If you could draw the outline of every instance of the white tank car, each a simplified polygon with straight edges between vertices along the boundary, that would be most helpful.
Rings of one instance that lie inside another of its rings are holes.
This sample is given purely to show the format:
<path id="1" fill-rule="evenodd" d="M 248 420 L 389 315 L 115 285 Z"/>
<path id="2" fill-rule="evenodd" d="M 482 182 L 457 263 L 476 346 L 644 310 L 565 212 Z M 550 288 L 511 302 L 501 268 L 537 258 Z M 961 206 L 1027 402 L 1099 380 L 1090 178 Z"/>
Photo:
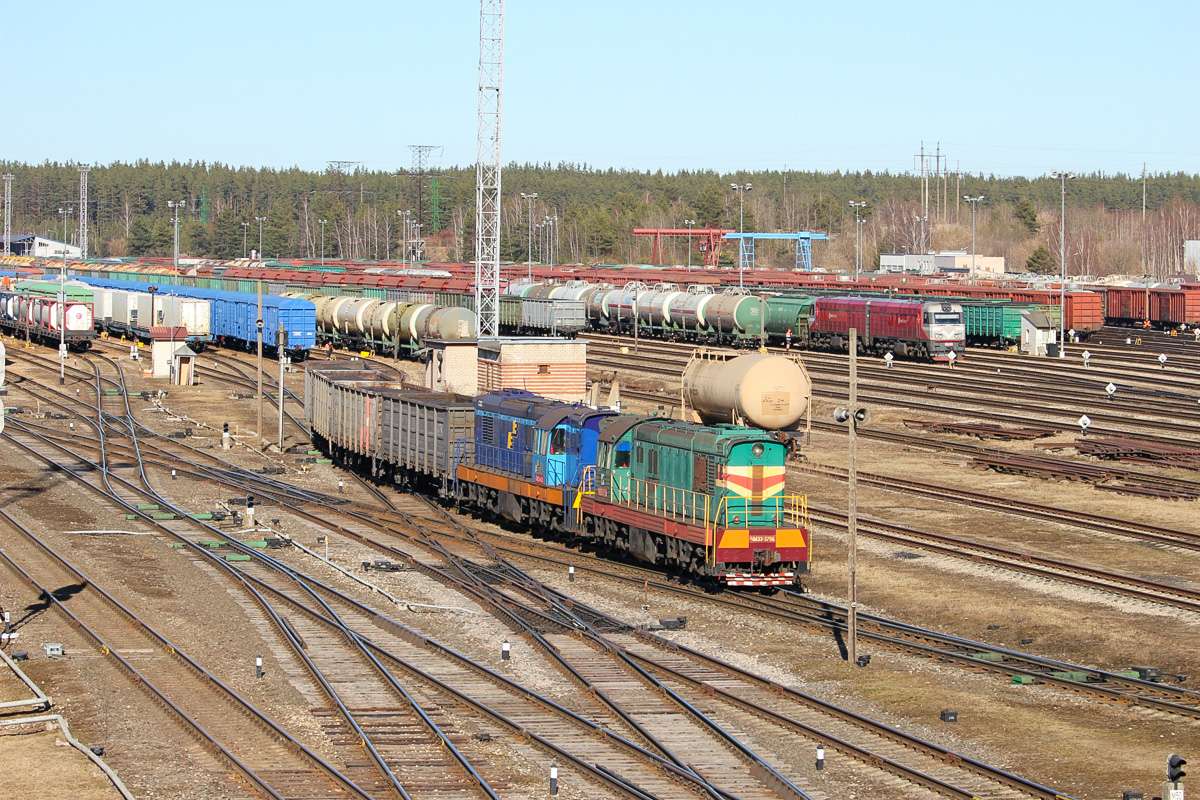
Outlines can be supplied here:
<path id="1" fill-rule="evenodd" d="M 733 423 L 774 431 L 796 431 L 810 417 L 812 382 L 799 358 L 758 353 L 740 355 L 732 358 L 724 351 L 713 352 L 702 348 L 696 351 L 683 374 L 682 390 L 685 405 L 695 412 L 705 424 Z"/>

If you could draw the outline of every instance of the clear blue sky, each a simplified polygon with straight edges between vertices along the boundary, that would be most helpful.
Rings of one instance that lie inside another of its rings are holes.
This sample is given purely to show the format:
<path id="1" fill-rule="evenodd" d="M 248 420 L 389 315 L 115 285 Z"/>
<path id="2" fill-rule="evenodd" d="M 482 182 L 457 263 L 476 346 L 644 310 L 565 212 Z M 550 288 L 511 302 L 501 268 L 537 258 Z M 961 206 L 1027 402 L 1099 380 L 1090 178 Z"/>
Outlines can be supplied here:
<path id="1" fill-rule="evenodd" d="M 508 0 L 506 22 L 504 160 L 567 162 L 642 168 L 911 170 L 919 142 L 941 145 L 966 172 L 1037 175 L 1055 168 L 1136 172 L 1145 160 L 1152 171 L 1200 171 L 1200 69 L 1195 59 L 1200 3 L 1170 0 L 1146 2 L 803 2 L 799 0 L 595 0 Z M 472 0 L 342 0 L 333 2 L 68 0 L 54 18 L 14 11 L 18 0 L 8 0 L 8 89 L 38 107 L 32 123 L 11 106 L 0 139 L 0 159 L 102 162 L 151 158 L 319 168 L 329 159 L 361 160 L 372 170 L 407 167 L 410 143 L 443 144 L 442 165 L 474 162 L 478 4 Z"/>

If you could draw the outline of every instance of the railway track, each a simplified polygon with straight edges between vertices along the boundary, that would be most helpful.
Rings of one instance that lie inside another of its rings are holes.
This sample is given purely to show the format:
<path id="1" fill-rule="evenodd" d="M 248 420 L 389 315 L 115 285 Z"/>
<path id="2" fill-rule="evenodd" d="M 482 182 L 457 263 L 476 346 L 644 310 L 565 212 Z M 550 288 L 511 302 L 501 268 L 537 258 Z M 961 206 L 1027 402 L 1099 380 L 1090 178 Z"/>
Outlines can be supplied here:
<path id="1" fill-rule="evenodd" d="M 744 672 L 724 662 L 694 651 L 683 652 L 676 644 L 641 631 L 631 631 L 624 624 L 592 609 L 586 609 L 576 600 L 556 593 L 506 564 L 485 571 L 491 586 L 517 584 L 505 594 L 508 601 L 523 591 L 536 598 L 557 597 L 560 602 L 543 605 L 536 618 L 539 629 L 554 621 L 565 634 L 589 629 L 608 631 L 603 637 L 622 649 L 629 657 L 667 682 L 663 689 L 674 691 L 689 705 L 710 703 L 714 692 L 721 703 L 788 730 L 790 735 L 798 735 L 837 749 L 943 796 L 970 797 L 1056 796 L 1049 790 L 949 753 L 935 745 L 917 740 L 889 727 Z M 409 543 L 429 533 L 413 530 L 414 514 L 420 515 L 420 528 L 439 527 L 439 537 L 461 526 L 435 509 L 422 513 L 421 500 L 406 498 L 405 507 L 416 506 L 406 515 L 382 514 L 373 521 L 339 523 L 340 532 L 393 557 L 422 561 L 406 547 L 401 548 L 371 532 L 385 521 L 384 531 L 402 534 Z M 596 667 L 594 653 L 569 635 L 548 639 L 555 649 L 582 677 L 591 691 L 597 690 L 596 676 L 611 678 L 611 669 Z M 458 542 L 472 542 L 477 531 L 465 528 Z M 787 711 L 780 711 L 779 692 L 788 696 Z M 619 699 L 645 705 L 644 697 L 623 697 Z M 946 761 L 957 764 L 957 770 L 945 768 Z"/>
<path id="2" fill-rule="evenodd" d="M 251 592 L 315 682 L 318 693 L 324 693 L 333 709 L 327 714 L 326 729 L 332 741 L 348 743 L 347 759 L 357 792 L 411 797 L 405 783 L 413 782 L 423 787 L 432 779 L 421 758 L 412 763 L 394 748 L 389 752 L 375 740 L 383 737 L 392 738 L 397 730 L 403 731 L 402 715 L 410 712 L 430 724 L 442 747 L 450 742 L 410 698 L 404 698 L 408 706 L 401 706 L 393 700 L 392 707 L 362 704 L 365 697 L 378 699 L 378 687 L 362 686 L 369 680 L 362 665 L 346 659 L 347 649 L 371 659 L 358 641 L 349 636 L 349 644 L 328 638 L 308 642 L 259 593 Z M 90 462 L 19 424 L 10 434 L 21 448 L 75 477 L 102 496 L 150 522 L 228 572 L 229 565 L 207 551 L 202 537 L 222 532 L 190 518 L 185 512 L 171 505 L 149 485 L 119 366 L 102 356 L 98 359 L 117 369 L 117 377 L 109 381 L 121 385 L 121 392 L 103 390 L 99 365 L 96 369 L 97 422 L 95 426 L 100 462 Z M 123 420 L 135 459 L 125 462 L 109 462 L 105 432 L 107 421 Z M 470 789 L 462 787 L 456 798 L 499 797 L 466 759 L 459 757 Z M 433 782 L 444 790 L 451 785 L 443 771 Z M 364 766 L 353 743 L 369 754 Z M 78 464 L 63 463 L 63 456 L 73 458 Z M 304 776 L 299 776 L 300 786 L 311 782 Z M 350 687 L 350 698 L 343 698 L 344 687 Z M 139 477 L 145 488 L 140 490 L 134 479 Z M 136 476 L 119 474 L 123 471 L 136 471 Z M 162 506 L 171 511 L 163 519 Z M 153 507 L 154 514 L 141 513 Z M 390 707 L 390 716 L 380 712 Z M 403 766 L 395 766 L 390 757 Z M 244 550 L 255 551 L 237 543 Z"/>
<path id="3" fill-rule="evenodd" d="M 671 666 L 666 660 L 666 655 L 660 654 L 657 662 L 645 651 L 636 655 L 643 659 L 649 658 L 656 663 L 642 662 L 645 668 L 658 671 L 661 675 L 660 682 L 666 680 L 671 682 L 666 686 L 682 698 L 685 693 L 698 691 L 699 685 L 693 680 L 689 681 L 687 673 L 677 669 L 666 669 Z M 909 774 L 904 780 L 923 786 L 939 794 L 965 797 L 978 795 L 977 787 L 964 788 L 947 783 L 945 780 L 930 774 L 918 774 L 921 770 L 915 770 L 913 774 Z M 594 687 L 597 676 L 611 678 L 611 667 L 603 668 L 604 660 L 592 661 L 586 653 L 576 653 L 572 666 L 580 674 L 586 676 L 593 670 L 589 681 Z M 891 763 L 895 760 L 885 753 L 869 750 L 859 756 L 869 763 L 872 759 L 889 766 L 891 770 L 898 770 L 903 773 L 906 769 L 912 771 L 912 767 L 905 767 L 901 762 Z M 804 721 L 794 718 L 790 718 L 786 717 L 774 719 L 770 724 L 788 726 L 793 732 L 806 730 Z M 567 638 L 563 641 L 553 641 L 559 648 L 565 648 L 577 633 L 567 632 L 577 628 L 578 620 L 564 625 L 561 635 Z M 614 697 L 617 708 L 625 704 L 637 704 L 639 697 L 641 702 L 646 702 L 648 696 L 644 689 L 640 695 Z M 754 708 L 754 704 L 747 706 L 746 699 L 736 700 L 731 696 L 724 698 L 723 702 L 726 706 L 735 707 L 747 714 L 746 708 Z M 980 796 L 995 796 L 999 797 L 1018 796 L 1030 796 L 1029 792 L 1022 790 L 1013 795 L 1006 790 Z M 840 741 L 839 736 L 826 732 L 826 743 L 840 742 L 839 747 L 850 748 L 850 743 Z M 736 764 L 726 764 L 714 774 L 724 775 L 731 780 L 733 775 L 742 773 L 736 772 L 731 773 L 724 770 L 734 769 Z M 703 733 L 703 730 L 694 730 L 687 733 L 686 741 L 695 742 L 695 737 Z M 546 618 L 554 619 L 549 607 L 542 612 L 541 624 L 546 624 Z M 634 692 L 634 687 L 624 685 L 629 681 L 621 681 L 621 692 Z M 764 796 L 777 796 L 774 790 L 764 785 Z M 753 713 L 764 715 L 768 709 L 760 704 Z M 685 732 L 672 729 L 673 736 L 682 736 Z M 720 712 L 725 715 L 732 713 L 729 707 Z M 1033 796 L 1053 796 L 1043 792 L 1033 794 Z M 332 509 L 322 509 L 322 516 L 327 515 Z M 561 615 L 562 607 L 552 609 Z M 663 687 L 656 684 L 655 691 L 661 691 Z M 737 769 L 746 770 L 747 766 L 743 764 Z M 960 775 L 959 780 L 962 784 L 966 779 Z M 434 514 L 428 519 L 436 519 L 438 515 Z M 531 613 L 527 608 L 520 613 Z M 648 724 L 648 720 L 642 723 L 643 728 Z M 693 672 L 691 678 L 695 679 L 697 673 Z M 649 714 L 651 719 L 659 715 Z M 706 769 L 717 769 L 714 765 Z M 704 735 L 714 735 L 711 731 Z M 598 650 L 593 652 L 605 655 Z M 704 689 L 705 694 L 710 690 Z M 676 667 L 683 666 L 676 663 Z"/>
<path id="4" fill-rule="evenodd" d="M 705 796 L 711 796 L 715 798 L 729 796 L 729 791 L 718 791 L 713 788 L 693 770 L 689 768 L 679 774 L 685 779 L 696 783 L 703 787 Z M 624 780 L 608 774 L 603 770 L 599 770 L 594 773 L 627 794 L 632 792 L 632 796 L 647 796 L 637 793 L 636 787 Z M 780 796 L 772 789 L 763 788 L 756 794 L 743 794 L 739 796 L 752 797 L 775 797 Z M 741 777 L 746 779 L 746 785 L 751 786 L 762 783 L 760 779 L 743 770 Z M 784 796 L 808 797 L 804 793 L 794 790 Z M 763 762 L 761 766 L 770 773 L 775 769 Z M 775 781 L 781 781 L 786 787 L 787 781 L 775 774 Z M 582 767 L 586 766 L 579 758 L 574 759 Z M 263 558 L 261 554 L 252 554 L 257 556 L 256 561 Z M 562 750 L 560 755 L 569 755 L 568 751 Z M 320 585 L 320 582 L 313 582 L 309 585 Z M 307 584 L 310 579 L 302 578 Z M 678 796 L 676 793 L 668 796 Z M 292 600 L 297 600 L 293 595 Z"/>
<path id="5" fill-rule="evenodd" d="M 1034 421 L 1057 433 L 1078 431 L 1077 417 L 1086 410 L 1094 425 L 1089 430 L 1095 434 L 1134 435 L 1143 440 L 1173 445 L 1195 445 L 1200 433 L 1200 414 L 1193 403 L 1152 401 L 1144 398 L 1116 401 L 1104 400 L 1104 382 L 1097 382 L 1091 398 L 1079 397 L 1072 403 L 1058 399 L 1054 393 L 1023 392 L 1012 387 L 1011 382 L 992 378 L 967 383 L 956 377 L 962 370 L 939 370 L 938 374 L 906 365 L 886 369 L 872 361 L 864 366 L 867 377 L 859 380 L 859 397 L 861 401 L 943 415 L 969 416 L 1023 427 Z M 630 350 L 628 338 L 588 336 L 588 341 L 602 345 L 589 354 L 589 366 L 599 369 L 644 371 L 648 358 L 672 376 L 681 376 L 693 348 L 689 343 L 641 342 L 637 352 L 621 352 L 622 348 Z M 844 358 L 805 353 L 805 364 L 812 375 L 825 377 L 828 383 L 822 388 L 814 387 L 814 395 L 841 401 L 846 399 Z M 934 388 L 938 388 L 937 401 L 921 401 L 912 396 L 927 397 Z M 1160 418 L 1142 418 L 1136 414 L 1159 412 Z M 997 406 L 1023 414 L 1006 413 L 989 409 Z M 896 397 L 896 386 L 903 386 L 907 396 Z M 1146 431 L 1170 431 L 1170 435 L 1160 435 Z M 1116 413 L 1121 404 L 1125 413 Z M 1031 402 L 1020 402 L 1022 396 Z"/>
<path id="6" fill-rule="evenodd" d="M 172 712 L 190 734 L 223 759 L 257 791 L 271 798 L 342 798 L 350 796 L 370 797 L 345 774 L 321 758 L 120 601 L 48 543 L 2 509 L 0 519 L 18 535 L 6 537 L 0 558 L 68 619 L 94 645 L 100 654 L 115 661 L 131 680 Z M 125 654 L 148 652 L 155 655 L 136 659 Z"/>
<path id="7" fill-rule="evenodd" d="M 1024 554 L 1014 553 L 1005 551 L 1001 548 L 996 548 L 1003 558 L 997 561 L 997 564 L 1004 565 L 1012 565 L 1013 561 L 1007 559 L 1025 559 Z M 1074 570 L 1079 565 L 1070 565 L 1054 561 L 1052 565 L 1051 569 L 1062 570 Z M 1066 671 L 1075 673 L 1086 672 L 1087 668 L 1078 667 L 1072 670 Z M 1146 599 L 1146 595 L 1141 593 L 1133 593 L 1141 599 Z M 995 555 L 995 554 L 985 550 L 981 555 Z M 1110 573 L 1102 573 L 1102 579 L 1107 579 Z M 378 493 L 378 489 L 373 489 L 376 493 L 377 497 L 382 497 L 382 493 Z M 1090 567 L 1081 567 L 1087 572 L 1091 571 Z M 1087 585 L 1094 585 L 1094 582 L 1088 582 Z M 985 499 L 982 494 L 979 499 Z M 979 647 L 984 645 L 976 643 Z M 438 520 L 434 518 L 434 523 Z M 906 541 L 911 544 L 912 541 Z M 1112 587 L 1104 587 L 1110 589 Z"/>

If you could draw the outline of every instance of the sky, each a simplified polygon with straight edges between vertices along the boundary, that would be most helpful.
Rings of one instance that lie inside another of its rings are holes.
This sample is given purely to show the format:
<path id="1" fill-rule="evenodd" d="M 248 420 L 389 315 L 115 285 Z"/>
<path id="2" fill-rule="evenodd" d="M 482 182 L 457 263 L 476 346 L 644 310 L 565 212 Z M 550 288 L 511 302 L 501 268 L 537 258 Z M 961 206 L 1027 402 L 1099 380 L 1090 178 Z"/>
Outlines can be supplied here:
<path id="1" fill-rule="evenodd" d="M 1190 0 L 1024 2 L 802 2 L 798 0 L 506 0 L 503 160 L 647 169 L 912 171 L 919 146 L 942 147 L 950 166 L 971 173 L 1038 176 L 1055 169 L 1089 172 L 1200 172 L 1200 64 L 1195 57 L 1200 4 Z M 254 0 L 58 2 L 55 19 L 33 14 L 24 0 L 0 0 L 6 19 L 38 23 L 36 35 L 7 35 L 9 89 L 29 98 L 32 116 L 10 107 L 0 137 L 0 160 L 103 163 L 148 159 L 319 169 L 332 159 L 358 161 L 371 170 L 401 170 L 411 165 L 410 143 L 441 145 L 435 165 L 474 163 L 479 10 L 477 0 L 325 0 Z"/>

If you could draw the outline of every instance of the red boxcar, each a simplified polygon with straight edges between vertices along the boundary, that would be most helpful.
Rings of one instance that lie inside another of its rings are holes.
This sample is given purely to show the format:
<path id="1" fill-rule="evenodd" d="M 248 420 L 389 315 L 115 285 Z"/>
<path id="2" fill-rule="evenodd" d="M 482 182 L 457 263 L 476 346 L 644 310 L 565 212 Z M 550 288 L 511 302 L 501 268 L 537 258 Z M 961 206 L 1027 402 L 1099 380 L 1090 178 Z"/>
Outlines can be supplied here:
<path id="1" fill-rule="evenodd" d="M 1192 325 L 1200 324 L 1200 289 L 1186 288 L 1184 289 L 1155 289 L 1150 291 L 1149 316 L 1150 321 L 1164 327 L 1176 327 L 1183 324 Z"/>

